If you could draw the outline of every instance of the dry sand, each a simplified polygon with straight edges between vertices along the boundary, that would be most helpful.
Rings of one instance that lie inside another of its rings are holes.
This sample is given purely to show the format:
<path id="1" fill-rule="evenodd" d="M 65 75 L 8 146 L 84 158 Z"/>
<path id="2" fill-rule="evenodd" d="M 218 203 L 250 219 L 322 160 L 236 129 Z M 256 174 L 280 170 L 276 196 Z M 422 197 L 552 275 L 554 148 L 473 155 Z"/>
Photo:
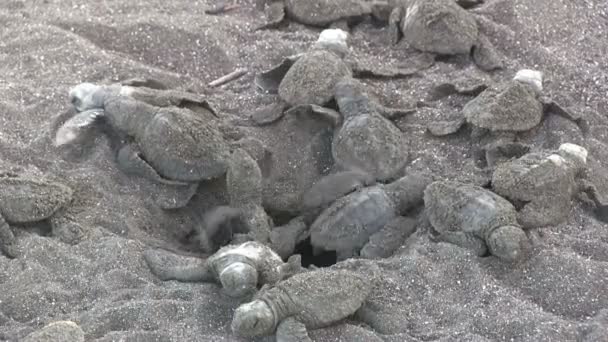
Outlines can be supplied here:
<path id="1" fill-rule="evenodd" d="M 203 14 L 213 1 L 183 0 L 100 0 L 1 0 L 0 7 L 0 158 L 4 167 L 16 164 L 27 170 L 38 170 L 73 187 L 77 193 L 72 214 L 89 229 L 89 238 L 73 247 L 30 229 L 16 231 L 22 256 L 12 261 L 0 255 L 0 341 L 18 341 L 49 322 L 72 319 L 84 330 L 87 341 L 238 341 L 229 330 L 234 303 L 220 296 L 217 285 L 162 282 L 150 274 L 140 254 L 150 244 L 186 249 L 181 243 L 197 218 L 195 212 L 162 212 L 145 193 L 154 187 L 146 181 L 122 175 L 113 164 L 107 146 L 100 141 L 90 157 L 67 156 L 52 148 L 51 139 L 54 119 L 68 110 L 67 89 L 81 82 L 107 83 L 132 77 L 152 76 L 177 87 L 206 95 L 222 114 L 243 116 L 276 99 L 256 92 L 252 76 L 288 55 L 303 51 L 316 39 L 319 30 L 292 23 L 278 30 L 252 32 L 264 19 L 251 1 L 238 0 L 242 8 L 218 17 Z M 515 267 L 506 267 L 493 258 L 478 258 L 453 245 L 429 243 L 424 226 L 392 257 L 380 262 L 384 279 L 369 303 L 376 321 L 373 329 L 357 320 L 311 333 L 315 341 L 608 341 L 608 226 L 596 220 L 587 208 L 576 201 L 567 223 L 543 229 L 532 257 Z M 588 147 L 591 178 L 608 195 L 608 3 L 604 0 L 514 0 L 489 8 L 482 28 L 505 57 L 506 69 L 485 76 L 497 81 L 509 79 L 519 68 L 534 68 L 545 72 L 545 91 L 590 122 L 590 133 L 584 137 L 576 125 L 555 115 L 548 115 L 540 127 L 523 139 L 537 148 L 556 148 L 560 143 L 573 142 Z M 456 112 L 466 99 L 456 97 L 443 100 L 437 109 L 422 109 L 397 124 L 412 137 L 412 169 L 425 170 L 464 181 L 474 181 L 478 172 L 466 133 L 440 139 L 425 134 L 425 124 L 437 116 L 437 111 Z M 425 97 L 432 83 L 481 72 L 467 60 L 448 59 L 410 79 L 365 81 L 386 105 L 407 106 Z M 370 63 L 403 64 L 413 52 L 403 43 L 389 47 L 387 29 L 364 22 L 354 30 L 349 40 L 354 56 Z M 252 71 L 246 76 L 221 88 L 209 89 L 205 84 L 242 66 Z M 198 197 L 197 205 L 207 207 L 225 200 L 220 191 L 208 191 Z"/>

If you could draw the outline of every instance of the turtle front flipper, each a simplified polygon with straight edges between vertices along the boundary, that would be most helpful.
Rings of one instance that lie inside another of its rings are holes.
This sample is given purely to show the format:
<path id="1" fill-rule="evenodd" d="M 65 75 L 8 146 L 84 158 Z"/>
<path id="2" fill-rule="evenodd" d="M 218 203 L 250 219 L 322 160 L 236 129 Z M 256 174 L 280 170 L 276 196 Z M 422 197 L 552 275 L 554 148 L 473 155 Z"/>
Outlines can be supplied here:
<path id="1" fill-rule="evenodd" d="M 281 82 L 291 67 L 297 60 L 301 55 L 295 55 L 287 57 L 279 64 L 272 67 L 268 70 L 260 73 L 255 76 L 254 81 L 255 85 L 261 90 L 271 94 L 277 94 L 279 86 Z"/>
<path id="2" fill-rule="evenodd" d="M 371 236 L 367 244 L 363 248 L 360 253 L 361 257 L 369 259 L 389 258 L 396 250 L 400 248 L 405 240 L 416 230 L 417 224 L 417 220 L 401 216 L 398 216 L 386 224 L 382 229 Z"/>
<path id="3" fill-rule="evenodd" d="M 480 238 L 471 234 L 459 231 L 455 232 L 449 231 L 451 232 L 444 232 L 436 236 L 431 236 L 431 240 L 435 242 L 445 242 L 450 243 L 455 245 L 472 251 L 475 255 L 480 256 L 486 256 L 488 253 L 488 249 L 486 243 Z"/>
<path id="4" fill-rule="evenodd" d="M 396 6 L 392 11 L 389 17 L 388 29 L 390 42 L 391 44 L 396 45 L 402 37 L 402 33 L 400 27 L 401 20 L 404 16 L 405 9 L 400 6 Z"/>
<path id="5" fill-rule="evenodd" d="M 181 265 L 177 256 L 161 250 L 146 250 L 143 254 L 144 259 L 152 274 L 153 274 L 163 281 L 171 280 L 175 280 L 183 282 L 215 282 L 215 277 L 208 265 L 206 261 L 201 261 L 196 265 Z"/>
<path id="6" fill-rule="evenodd" d="M 542 197 L 527 203 L 517 212 L 517 222 L 525 229 L 538 228 L 556 225 L 566 220 L 570 212 L 570 198 L 564 198 L 563 195 L 557 195 L 551 196 Z"/>
<path id="7" fill-rule="evenodd" d="M 279 342 L 313 342 L 308 335 L 306 327 L 303 323 L 298 321 L 295 318 L 291 317 L 286 319 L 285 319 L 278 325 L 276 333 L 276 341 Z"/>
<path id="8" fill-rule="evenodd" d="M 428 131 L 434 136 L 446 136 L 457 132 L 463 127 L 466 122 L 465 117 L 460 118 L 455 120 L 445 121 L 438 121 L 430 122 L 427 126 Z"/>
<path id="9" fill-rule="evenodd" d="M 116 163 L 120 170 L 126 174 L 135 175 L 166 185 L 181 186 L 186 186 L 191 184 L 185 182 L 166 179 L 159 175 L 155 169 L 142 158 L 139 150 L 134 145 L 128 144 L 119 149 L 116 156 Z"/>
<path id="10" fill-rule="evenodd" d="M 16 240 L 14 235 L 10 227 L 0 213 L 0 249 L 7 257 L 12 258 L 16 258 L 17 256 Z"/>
<path id="11" fill-rule="evenodd" d="M 258 30 L 273 29 L 278 27 L 284 20 L 286 15 L 285 10 L 284 1 L 275 1 L 265 7 L 264 10 L 266 19 L 266 23 L 259 26 L 255 28 L 256 32 Z"/>

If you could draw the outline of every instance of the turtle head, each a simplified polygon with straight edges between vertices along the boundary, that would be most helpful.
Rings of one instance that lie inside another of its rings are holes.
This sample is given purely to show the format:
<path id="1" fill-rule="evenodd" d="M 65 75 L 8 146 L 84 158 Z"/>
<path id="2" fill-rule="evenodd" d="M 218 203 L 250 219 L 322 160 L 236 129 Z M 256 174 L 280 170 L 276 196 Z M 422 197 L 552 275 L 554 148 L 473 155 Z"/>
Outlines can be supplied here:
<path id="1" fill-rule="evenodd" d="M 85 83 L 78 84 L 78 85 L 69 90 L 69 99 L 72 104 L 78 112 L 85 111 L 90 109 L 99 108 L 103 108 L 103 97 L 98 94 L 104 87 L 89 83 Z"/>
<path id="2" fill-rule="evenodd" d="M 251 265 L 241 262 L 234 262 L 220 272 L 219 278 L 223 288 L 229 296 L 238 298 L 239 297 L 244 297 L 255 292 L 257 288 L 258 278 L 257 270 Z"/>
<path id="3" fill-rule="evenodd" d="M 490 250 L 491 254 L 507 262 L 516 262 L 523 258 L 528 246 L 528 242 L 527 237 L 522 229 L 517 226 L 506 225 L 498 228 L 488 237 L 487 243 Z"/>
<path id="4" fill-rule="evenodd" d="M 265 302 L 261 300 L 256 300 L 249 303 L 244 304 L 240 306 L 235 310 L 231 327 L 234 334 L 243 337 L 250 337 L 267 335 L 272 333 L 275 327 L 275 317 L 272 308 Z"/>
<path id="5" fill-rule="evenodd" d="M 313 48 L 315 49 L 328 50 L 336 54 L 342 58 L 348 53 L 348 44 L 347 46 L 348 33 L 340 29 L 324 29 L 320 34 L 318 40 L 314 43 Z"/>
<path id="6" fill-rule="evenodd" d="M 77 114 L 68 120 L 57 130 L 54 143 L 56 147 L 72 143 L 87 137 L 87 133 L 104 115 L 104 111 L 100 109 L 92 109 Z"/>
<path id="7" fill-rule="evenodd" d="M 540 71 L 528 69 L 523 69 L 518 71 L 513 79 L 515 81 L 529 85 L 534 90 L 537 95 L 541 95 L 543 87 L 542 86 L 542 79 L 543 75 Z"/>

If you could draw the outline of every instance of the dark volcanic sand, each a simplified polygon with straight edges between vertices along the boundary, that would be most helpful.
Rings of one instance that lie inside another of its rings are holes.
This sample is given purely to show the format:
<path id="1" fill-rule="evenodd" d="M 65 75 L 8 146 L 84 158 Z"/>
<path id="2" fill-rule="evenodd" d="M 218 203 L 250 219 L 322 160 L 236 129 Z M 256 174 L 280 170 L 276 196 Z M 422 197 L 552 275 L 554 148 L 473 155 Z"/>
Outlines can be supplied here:
<path id="1" fill-rule="evenodd" d="M 87 341 L 238 341 L 229 330 L 234 303 L 221 297 L 215 284 L 161 282 L 150 274 L 140 254 L 149 244 L 183 249 L 179 242 L 191 228 L 194 215 L 159 210 L 145 193 L 154 186 L 144 180 L 131 178 L 118 172 L 102 139 L 90 159 L 68 160 L 51 146 L 52 121 L 68 109 L 67 90 L 80 82 L 108 83 L 132 77 L 153 76 L 174 86 L 207 95 L 222 114 L 247 115 L 275 98 L 256 93 L 252 75 L 280 61 L 281 57 L 303 51 L 316 39 L 320 31 L 292 23 L 279 30 L 252 32 L 264 20 L 251 1 L 239 1 L 243 8 L 217 17 L 203 14 L 212 1 L 182 0 L 167 1 L 1 0 L 0 5 L 0 157 L 4 167 L 15 165 L 44 173 L 75 188 L 74 216 L 90 231 L 86 240 L 73 247 L 31 230 L 16 230 L 22 256 L 12 261 L 0 255 L 0 340 L 17 341 L 52 321 L 73 320 L 84 330 Z M 377 263 L 384 269 L 382 282 L 370 302 L 387 317 L 374 330 L 356 320 L 311 333 L 314 341 L 608 341 L 608 226 L 597 221 L 582 203 L 576 202 L 567 223 L 541 230 L 532 258 L 514 267 L 506 267 L 492 258 L 478 258 L 453 245 L 429 243 L 424 226 L 392 257 Z M 486 75 L 497 81 L 510 79 L 519 68 L 535 68 L 545 73 L 545 91 L 588 121 L 591 129 L 585 138 L 575 124 L 552 114 L 524 140 L 538 148 L 556 148 L 565 141 L 581 144 L 589 150 L 590 175 L 602 193 L 608 195 L 608 6 L 606 0 L 512 0 L 488 10 L 483 29 L 505 57 L 507 69 Z M 427 107 L 397 123 L 412 138 L 412 170 L 431 169 L 441 176 L 472 182 L 478 173 L 467 134 L 438 139 L 425 134 L 425 124 L 438 115 Z M 466 74 L 484 74 L 468 61 L 445 60 L 425 71 L 419 78 L 366 81 L 371 91 L 389 106 L 408 106 L 425 97 L 431 84 Z M 398 64 L 413 53 L 403 42 L 393 48 L 387 44 L 387 29 L 364 22 L 353 31 L 349 41 L 353 55 L 372 63 Z M 241 66 L 250 69 L 249 75 L 217 89 L 208 89 L 205 84 Z M 221 193 L 206 191 L 198 199 L 199 208 L 223 202 Z M 457 111 L 464 99 L 446 99 L 435 111 Z"/>

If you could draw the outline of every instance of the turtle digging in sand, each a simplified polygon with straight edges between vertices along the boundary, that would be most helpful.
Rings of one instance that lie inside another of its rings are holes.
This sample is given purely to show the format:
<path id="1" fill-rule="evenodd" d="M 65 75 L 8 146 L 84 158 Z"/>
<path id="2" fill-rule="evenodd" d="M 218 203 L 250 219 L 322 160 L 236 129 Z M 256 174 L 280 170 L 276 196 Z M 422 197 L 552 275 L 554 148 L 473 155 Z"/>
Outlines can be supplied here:
<path id="1" fill-rule="evenodd" d="M 542 151 L 529 153 L 517 159 L 498 165 L 493 173 L 492 182 L 492 189 L 498 194 L 522 206 L 518 211 L 518 222 L 525 228 L 536 228 L 559 224 L 567 219 L 572 205 L 572 199 L 581 191 L 586 191 L 590 183 L 582 176 L 586 167 L 587 155 L 587 150 L 578 145 L 567 143 L 561 145 L 557 151 Z"/>
<path id="2" fill-rule="evenodd" d="M 334 98 L 336 84 L 342 79 L 354 76 L 389 77 L 395 77 L 408 76 L 418 71 L 386 67 L 377 70 L 363 65 L 354 61 L 346 61 L 349 51 L 347 41 L 348 33 L 340 29 L 326 29 L 321 32 L 318 39 L 307 52 L 285 58 L 282 63 L 255 76 L 255 85 L 262 90 L 269 93 L 278 93 L 282 103 L 265 107 L 260 112 L 275 120 L 280 118 L 282 114 L 304 109 L 316 114 L 333 117 L 333 121 L 339 122 L 339 116 L 334 109 L 327 107 Z M 390 120 L 413 112 L 413 110 L 406 110 L 386 107 L 373 100 L 376 111 Z"/>
<path id="3" fill-rule="evenodd" d="M 245 297 L 254 293 L 260 285 L 272 284 L 301 271 L 300 255 L 292 256 L 286 264 L 271 248 L 252 240 L 238 245 L 230 245 L 223 247 L 207 259 L 201 261 L 196 265 L 184 265 L 179 262 L 177 255 L 161 250 L 148 250 L 144 252 L 144 258 L 152 273 L 162 280 L 175 280 L 183 282 L 219 282 L 226 294 L 232 297 Z"/>
<path id="4" fill-rule="evenodd" d="M 428 184 L 432 181 L 430 177 L 419 174 L 411 174 L 403 177 L 389 184 L 381 184 L 364 188 L 334 201 L 328 208 L 323 211 L 310 227 L 311 244 L 316 251 L 335 251 L 339 261 L 355 256 L 372 240 L 377 241 L 374 236 L 378 234 L 388 236 L 393 235 L 383 232 L 384 229 L 393 229 L 391 222 L 397 220 L 409 210 L 417 205 L 422 204 L 424 191 Z M 386 254 L 390 254 L 394 251 L 387 251 Z"/>
<path id="5" fill-rule="evenodd" d="M 133 87 L 116 85 L 106 86 L 99 86 L 88 83 L 83 83 L 70 90 L 70 99 L 76 109 L 82 111 L 68 120 L 57 130 L 55 144 L 59 146 L 77 142 L 98 129 L 107 135 L 116 153 L 116 161 L 119 168 L 128 174 L 135 174 L 169 186 L 177 187 L 183 190 L 180 198 L 170 203 L 166 201 L 158 204 L 164 209 L 183 207 L 195 193 L 199 181 L 217 178 L 226 173 L 230 156 L 230 146 L 219 129 L 200 113 L 195 113 L 187 109 L 174 106 L 168 107 L 158 107 L 137 99 L 131 94 L 142 94 Z M 202 107 L 198 110 L 213 116 L 209 108 Z M 161 101 L 158 97 L 148 95 L 148 101 Z M 169 102 L 173 97 L 167 96 Z M 158 94 L 158 90 L 151 93 Z"/>
<path id="6" fill-rule="evenodd" d="M 437 181 L 430 184 L 424 192 L 424 200 L 426 213 L 432 226 L 439 234 L 432 240 L 447 242 L 472 250 L 477 256 L 483 256 L 489 253 L 507 262 L 516 262 L 523 257 L 527 249 L 528 240 L 525 233 L 517 222 L 517 212 L 515 208 L 509 201 L 490 191 L 478 186 L 466 184 L 454 181 Z"/>
<path id="7" fill-rule="evenodd" d="M 82 228 L 74 222 L 68 222 L 62 219 L 60 211 L 73 201 L 73 190 L 67 186 L 62 184 L 24 175 L 18 175 L 11 173 L 1 173 L 0 178 L 0 249 L 7 257 L 14 258 L 18 255 L 14 234 L 8 224 L 17 224 L 32 223 L 49 219 L 53 234 L 64 242 L 73 243 L 82 237 Z"/>
<path id="8" fill-rule="evenodd" d="M 394 6 L 389 17 L 389 32 L 391 40 L 395 45 L 402 36 L 413 48 L 422 51 L 442 55 L 459 55 L 470 54 L 477 66 L 484 70 L 489 71 L 502 67 L 502 62 L 490 40 L 479 31 L 475 16 L 460 6 L 453 0 L 402 0 L 395 4 L 387 3 L 387 6 Z"/>
<path id="9" fill-rule="evenodd" d="M 236 309 L 231 326 L 234 334 L 243 337 L 255 337 L 276 334 L 277 341 L 288 341 L 311 342 L 306 329 L 315 329 L 325 327 L 338 322 L 355 313 L 362 305 L 371 292 L 374 284 L 360 273 L 346 270 L 319 269 L 314 271 L 296 274 L 292 277 L 273 286 L 263 287 L 255 296 L 252 302 L 243 304 Z"/>
<path id="10" fill-rule="evenodd" d="M 465 94 L 479 94 L 463 107 L 460 116 L 454 120 L 442 120 L 429 123 L 427 127 L 431 134 L 437 136 L 445 136 L 458 132 L 466 123 L 472 127 L 472 138 L 482 141 L 487 154 L 495 153 L 501 145 L 513 143 L 519 133 L 528 131 L 538 126 L 546 113 L 553 113 L 564 117 L 576 123 L 584 130 L 584 122 L 581 118 L 574 116 L 555 102 L 542 95 L 542 73 L 536 70 L 522 69 L 517 72 L 513 79 L 505 83 L 489 86 L 482 85 L 470 86 L 464 88 L 448 84 L 441 84 L 439 92 L 446 94 L 458 92 Z M 525 149 L 517 148 L 519 157 L 528 151 Z M 487 163 L 492 166 L 491 159 Z"/>
<path id="11" fill-rule="evenodd" d="M 353 22 L 360 21 L 363 17 L 372 13 L 372 8 L 369 3 L 361 0 L 310 0 L 306 1 L 294 0 L 285 0 L 271 1 L 267 5 L 268 0 L 256 0 L 259 8 L 263 7 L 266 15 L 266 23 L 256 29 L 265 29 L 278 27 L 287 17 L 302 24 L 320 27 L 327 27 L 331 25 L 340 25 L 340 27 L 344 27 Z"/>

